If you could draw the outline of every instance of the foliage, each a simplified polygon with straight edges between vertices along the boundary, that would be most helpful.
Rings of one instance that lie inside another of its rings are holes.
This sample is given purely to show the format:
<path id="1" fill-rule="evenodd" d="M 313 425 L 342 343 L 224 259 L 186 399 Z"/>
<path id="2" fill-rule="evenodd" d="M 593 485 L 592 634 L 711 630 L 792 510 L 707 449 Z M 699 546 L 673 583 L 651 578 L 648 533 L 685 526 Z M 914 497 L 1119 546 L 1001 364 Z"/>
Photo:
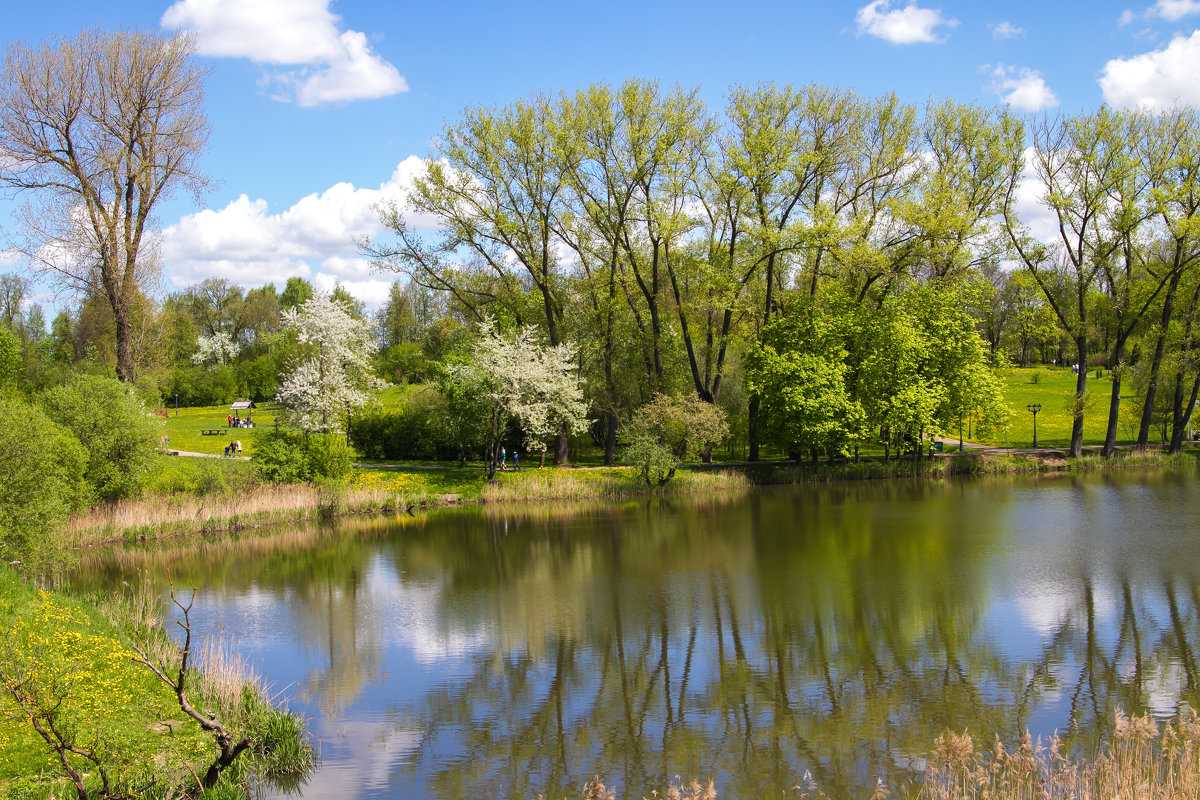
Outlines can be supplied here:
<path id="1" fill-rule="evenodd" d="M 85 477 L 99 499 L 112 500 L 137 494 L 161 444 L 162 427 L 128 385 L 109 378 L 87 375 L 75 375 L 65 384 L 46 391 L 38 398 L 48 417 L 71 432 L 83 446 L 87 454 Z"/>
<path id="2" fill-rule="evenodd" d="M 211 362 L 219 365 L 223 365 L 235 359 L 240 351 L 240 347 L 226 331 L 218 331 L 210 335 L 202 335 L 197 338 L 196 345 L 196 352 L 192 358 L 192 364 L 203 365 Z"/>
<path id="3" fill-rule="evenodd" d="M 5 455 L 0 461 L 0 558 L 7 560 L 37 561 L 53 548 L 52 534 L 69 514 L 87 504 L 91 490 L 83 476 L 88 460 L 87 453 L 70 431 L 54 422 L 40 409 L 10 394 L 0 394 L 0 417 L 10 422 L 0 429 L 0 451 Z"/>
<path id="4" fill-rule="evenodd" d="M 350 428 L 351 441 L 356 449 L 366 458 L 378 458 L 396 460 L 449 460 L 458 456 L 460 440 L 455 434 L 460 428 L 448 419 L 450 413 L 446 400 L 435 386 L 426 386 L 409 393 L 396 407 L 369 407 L 352 418 Z"/>
<path id="5" fill-rule="evenodd" d="M 586 405 L 574 360 L 575 351 L 567 345 L 547 346 L 539 344 L 533 330 L 522 329 L 509 338 L 497 332 L 492 321 L 481 325 L 470 364 L 452 368 L 458 381 L 470 386 L 487 412 L 486 423 L 490 475 L 494 474 L 501 437 L 510 420 L 515 420 L 523 431 L 526 448 L 533 451 L 544 450 L 547 439 L 563 427 L 580 433 L 585 427 Z"/>
<path id="6" fill-rule="evenodd" d="M 622 454 L 622 461 L 637 468 L 638 474 L 648 485 L 663 485 L 672 478 L 681 463 L 697 460 L 705 449 L 722 440 L 728 434 L 728 426 L 722 409 L 693 396 L 685 397 L 658 394 L 649 403 L 638 410 L 624 432 L 625 449 Z"/>
<path id="7" fill-rule="evenodd" d="M 322 479 L 343 480 L 349 473 L 356 454 L 346 443 L 344 436 L 336 434 L 312 434 L 286 429 L 263 428 L 255 430 L 253 462 L 261 480 L 278 483 L 307 482 Z"/>
<path id="8" fill-rule="evenodd" d="M 763 398 L 762 413 L 766 428 L 784 445 L 844 452 L 852 441 L 860 437 L 865 420 L 863 408 L 849 393 L 847 355 L 843 342 L 847 332 L 831 320 L 835 319 L 812 303 L 775 319 L 763 331 L 760 342 L 746 357 L 746 380 L 749 390 Z"/>
<path id="9" fill-rule="evenodd" d="M 341 303 L 326 295 L 318 294 L 299 307 L 284 311 L 283 325 L 294 333 L 299 346 L 289 365 L 289 372 L 278 388 L 278 401 L 287 410 L 290 421 L 304 431 L 344 432 L 343 422 L 348 411 L 362 407 L 370 400 L 371 394 L 383 388 L 384 383 L 374 376 L 370 359 L 377 346 L 366 321 L 352 316 Z"/>

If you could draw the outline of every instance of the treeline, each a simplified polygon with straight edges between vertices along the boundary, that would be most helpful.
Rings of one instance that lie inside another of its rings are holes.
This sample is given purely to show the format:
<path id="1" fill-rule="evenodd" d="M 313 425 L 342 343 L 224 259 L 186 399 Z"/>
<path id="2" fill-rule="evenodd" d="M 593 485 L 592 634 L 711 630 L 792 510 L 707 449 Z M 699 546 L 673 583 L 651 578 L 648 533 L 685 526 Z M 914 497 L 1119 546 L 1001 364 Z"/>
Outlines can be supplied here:
<path id="1" fill-rule="evenodd" d="M 734 88 L 722 113 L 708 110 L 695 90 L 633 80 L 618 87 L 598 85 L 561 97 L 536 96 L 500 108 L 470 108 L 445 128 L 407 203 L 380 210 L 391 235 L 362 248 L 380 267 L 400 272 L 466 319 L 496 318 L 505 326 L 536 326 L 550 343 L 575 342 L 596 421 L 591 432 L 612 463 L 621 427 L 657 394 L 693 395 L 727 410 L 733 438 L 755 460 L 764 444 L 845 452 L 862 444 L 892 446 L 953 427 L 966 414 L 1005 424 L 986 365 L 1040 360 L 1108 366 L 1114 375 L 1108 446 L 1111 453 L 1123 380 L 1132 372 L 1146 401 L 1139 443 L 1169 394 L 1176 423 L 1189 417 L 1196 380 L 1191 314 L 1196 309 L 1196 177 L 1200 161 L 1195 113 L 1188 109 L 1159 114 L 1109 111 L 1025 121 L 1004 109 L 944 101 L 921 107 L 819 86 Z M 938 345 L 968 320 L 987 345 L 938 354 Z M 1079 453 L 1088 401 L 1086 367 L 1078 379 L 1072 450 Z M 791 364 L 788 377 L 762 355 L 769 349 Z M 433 233 L 413 227 L 415 216 L 438 223 Z"/>
<path id="2" fill-rule="evenodd" d="M 1141 445 L 1154 429 L 1178 451 L 1200 386 L 1194 318 L 1200 299 L 1196 249 L 1200 139 L 1195 112 L 1099 111 L 1037 120 L 1018 119 L 1006 109 L 943 101 L 917 106 L 821 87 L 735 87 L 721 113 L 706 108 L 696 90 L 634 81 L 470 110 L 447 125 L 406 203 L 379 209 L 387 234 L 360 247 L 379 267 L 404 275 L 374 319 L 379 377 L 423 386 L 395 408 L 366 409 L 350 425 L 354 442 L 365 454 L 397 458 L 460 458 L 479 449 L 482 436 L 448 378 L 447 366 L 469 360 L 477 326 L 492 319 L 500 332 L 534 328 L 547 345 L 572 344 L 590 408 L 587 437 L 614 464 L 624 435 L 649 408 L 684 408 L 655 398 L 698 399 L 725 412 L 728 435 L 701 450 L 758 459 L 765 448 L 799 457 L 910 449 L 930 434 L 956 432 L 964 418 L 999 431 L 1008 421 L 994 369 L 1012 363 L 1079 364 L 1071 450 L 1080 452 L 1084 415 L 1106 410 L 1086 390 L 1090 367 L 1111 372 L 1106 453 L 1115 447 L 1121 398 L 1136 392 Z M 136 380 L 165 403 L 206 404 L 274 398 L 292 345 L 280 326 L 281 313 L 306 301 L 313 289 L 299 278 L 247 291 L 224 279 L 211 279 L 156 303 L 143 299 L 134 316 Z M 91 298 L 54 319 L 47 333 L 36 309 L 4 296 L 0 311 L 21 335 L 32 388 L 53 385 L 65 371 L 112 371 L 114 347 L 103 301 Z M 571 441 L 564 423 L 551 448 L 564 461 Z M 364 309 L 339 289 L 341 303 L 361 319 Z"/>

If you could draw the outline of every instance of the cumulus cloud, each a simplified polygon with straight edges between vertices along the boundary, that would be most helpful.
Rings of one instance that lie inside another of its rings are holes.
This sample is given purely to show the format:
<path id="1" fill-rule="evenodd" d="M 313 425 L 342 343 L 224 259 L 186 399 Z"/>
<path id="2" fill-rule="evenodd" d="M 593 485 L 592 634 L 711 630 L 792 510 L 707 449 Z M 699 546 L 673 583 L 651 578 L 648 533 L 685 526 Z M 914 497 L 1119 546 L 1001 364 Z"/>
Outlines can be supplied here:
<path id="1" fill-rule="evenodd" d="M 1152 19 L 1156 18 L 1170 22 L 1176 22 L 1183 18 L 1200 12 L 1200 0 L 1157 0 L 1156 4 L 1139 13 L 1130 9 L 1124 10 L 1119 20 L 1120 25 L 1125 26 L 1140 18 Z"/>
<path id="2" fill-rule="evenodd" d="M 944 18 L 940 9 L 927 9 L 918 7 L 915 3 L 894 10 L 890 10 L 890 0 L 874 0 L 856 12 L 857 34 L 869 34 L 896 44 L 937 43 L 944 41 L 944 36 L 939 36 L 939 28 L 951 28 L 958 25 L 958 20 Z"/>
<path id="3" fill-rule="evenodd" d="M 1188 37 L 1178 35 L 1164 48 L 1125 59 L 1112 59 L 1106 63 L 1099 81 L 1106 102 L 1117 107 L 1140 107 L 1152 109 L 1164 109 L 1180 103 L 1200 107 L 1200 82 L 1196 82 L 1196 75 L 1200 73 L 1200 29 Z"/>
<path id="4" fill-rule="evenodd" d="M 1025 35 L 1025 30 L 1012 24 L 1008 21 L 1003 21 L 999 23 L 988 24 L 994 39 L 1001 40 L 1019 37 Z"/>
<path id="5" fill-rule="evenodd" d="M 267 201 L 242 195 L 221 209 L 207 209 L 184 217 L 163 231 L 163 255 L 174 285 L 181 288 L 210 277 L 224 277 L 244 286 L 258 286 L 270 282 L 281 285 L 291 276 L 310 278 L 318 288 L 329 289 L 339 281 L 356 297 L 374 306 L 386 299 L 389 281 L 371 275 L 370 264 L 357 255 L 354 239 L 379 233 L 381 226 L 373 206 L 382 202 L 402 202 L 414 177 L 424 171 L 424 160 L 412 155 L 399 164 L 391 176 L 377 188 L 361 188 L 342 182 L 302 198 L 280 213 L 271 213 Z M 415 228 L 430 228 L 433 221 L 417 217 L 411 220 Z"/>
<path id="6" fill-rule="evenodd" d="M 1057 106 L 1059 101 L 1056 95 L 1046 84 L 1040 72 L 1022 67 L 1018 68 L 999 64 L 994 66 L 986 65 L 982 68 L 991 78 L 990 90 L 1015 109 L 1022 111 L 1033 112 Z"/>
<path id="7" fill-rule="evenodd" d="M 269 70 L 263 77 L 273 97 L 307 106 L 381 97 L 407 91 L 407 83 L 397 69 L 372 51 L 365 34 L 352 30 L 339 31 L 340 18 L 329 10 L 330 0 L 177 0 L 160 18 L 164 28 L 188 31 L 196 35 L 199 52 L 206 55 L 248 59 L 261 64 L 298 67 Z"/>

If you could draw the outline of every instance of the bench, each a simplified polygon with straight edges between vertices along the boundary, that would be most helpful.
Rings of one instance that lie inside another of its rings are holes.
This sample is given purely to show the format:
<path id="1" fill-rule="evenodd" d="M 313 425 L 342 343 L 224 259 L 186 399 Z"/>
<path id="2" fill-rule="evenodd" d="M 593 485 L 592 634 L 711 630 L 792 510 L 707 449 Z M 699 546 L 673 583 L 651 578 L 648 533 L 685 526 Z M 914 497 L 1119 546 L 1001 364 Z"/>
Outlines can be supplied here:
<path id="1" fill-rule="evenodd" d="M 201 429 L 201 434 L 207 436 L 225 435 L 229 429 L 222 429 L 218 428 L 216 429 Z"/>

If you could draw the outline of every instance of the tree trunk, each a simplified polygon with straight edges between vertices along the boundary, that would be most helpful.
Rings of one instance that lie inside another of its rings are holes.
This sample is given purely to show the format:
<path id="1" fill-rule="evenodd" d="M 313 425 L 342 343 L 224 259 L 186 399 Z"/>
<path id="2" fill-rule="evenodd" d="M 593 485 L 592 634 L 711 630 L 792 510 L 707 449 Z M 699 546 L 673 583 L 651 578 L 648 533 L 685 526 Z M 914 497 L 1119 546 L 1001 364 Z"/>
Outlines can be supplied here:
<path id="1" fill-rule="evenodd" d="M 759 446 L 757 422 L 759 411 L 760 402 L 757 396 L 752 396 L 749 401 L 748 416 L 748 461 L 756 463 L 759 459 Z"/>
<path id="2" fill-rule="evenodd" d="M 1176 270 L 1169 282 L 1160 319 L 1160 324 L 1150 368 L 1137 440 L 1138 450 L 1144 450 L 1148 441 L 1148 435 L 1151 424 L 1159 374 L 1168 327 L 1173 313 L 1173 301 L 1182 274 L 1182 270 Z"/>
<path id="3" fill-rule="evenodd" d="M 1110 395 L 1110 402 L 1105 439 L 1102 451 L 1103 456 L 1107 458 L 1112 457 L 1115 453 L 1115 442 L 1119 419 L 1121 382 L 1121 370 L 1119 368 L 1127 339 L 1123 336 L 1118 336 L 1113 347 L 1112 356 L 1112 363 L 1118 367 L 1111 370 L 1112 378 L 1112 385 Z"/>
<path id="4" fill-rule="evenodd" d="M 1083 400 L 1086 395 L 1087 367 L 1087 342 L 1086 335 L 1075 337 L 1078 360 L 1080 367 L 1077 376 L 1075 398 L 1073 406 L 1073 419 L 1069 453 L 1072 458 L 1082 458 L 1082 447 L 1084 416 Z"/>
<path id="5" fill-rule="evenodd" d="M 605 444 L 605 465 L 610 467 L 615 465 L 615 454 L 619 422 L 619 418 L 617 414 L 610 411 L 607 415 L 607 428 Z"/>
<path id="6" fill-rule="evenodd" d="M 554 460 L 555 465 L 559 466 L 567 464 L 569 460 L 569 443 L 566 423 L 563 422 L 556 437 Z"/>

